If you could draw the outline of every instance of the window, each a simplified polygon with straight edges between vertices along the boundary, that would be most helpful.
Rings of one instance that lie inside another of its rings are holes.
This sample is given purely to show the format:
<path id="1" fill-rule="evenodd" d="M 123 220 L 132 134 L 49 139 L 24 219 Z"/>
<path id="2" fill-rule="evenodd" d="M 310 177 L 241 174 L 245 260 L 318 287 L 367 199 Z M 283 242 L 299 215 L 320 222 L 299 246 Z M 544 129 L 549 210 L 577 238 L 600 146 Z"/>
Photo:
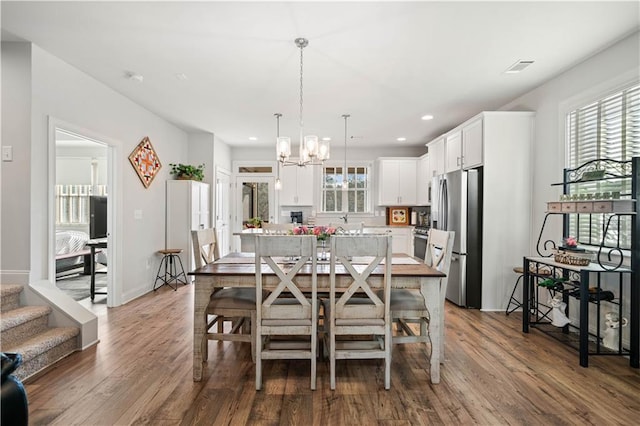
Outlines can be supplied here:
<path id="1" fill-rule="evenodd" d="M 343 166 L 325 166 L 323 169 L 322 186 L 321 190 L 322 198 L 322 202 L 321 211 L 326 213 L 341 212 L 365 213 L 370 211 L 370 166 L 358 165 L 347 165 L 347 189 L 343 191 Z M 342 207 L 346 205 L 346 210 Z"/>
<path id="2" fill-rule="evenodd" d="M 570 112 L 566 118 L 568 167 L 576 168 L 588 161 L 605 158 L 621 161 L 626 161 L 635 156 L 640 156 L 640 85 L 637 84 Z M 569 235 L 577 236 L 579 243 L 590 245 L 599 245 L 609 215 L 569 215 Z M 631 190 L 629 180 L 614 179 L 590 182 L 570 188 L 571 192 L 588 193 L 620 192 L 623 198 L 629 198 Z M 619 234 L 621 248 L 630 248 L 631 228 L 631 216 L 618 216 L 619 223 L 612 223 L 605 242 L 605 246 L 616 246 Z"/>

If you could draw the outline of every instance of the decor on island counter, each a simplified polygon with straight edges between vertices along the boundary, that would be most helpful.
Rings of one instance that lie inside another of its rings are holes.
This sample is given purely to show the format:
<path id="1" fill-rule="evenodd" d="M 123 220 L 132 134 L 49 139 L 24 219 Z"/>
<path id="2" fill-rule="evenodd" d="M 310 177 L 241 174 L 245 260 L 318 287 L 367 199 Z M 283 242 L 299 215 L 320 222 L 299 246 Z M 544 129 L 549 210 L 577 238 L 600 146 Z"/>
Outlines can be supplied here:
<path id="1" fill-rule="evenodd" d="M 140 143 L 136 147 L 129 156 L 129 160 L 143 184 L 147 189 L 161 168 L 162 165 L 148 137 L 144 137 Z"/>
<path id="2" fill-rule="evenodd" d="M 184 164 L 179 163 L 177 164 L 170 163 L 171 170 L 169 174 L 176 175 L 176 179 L 181 180 L 189 180 L 202 181 L 204 177 L 204 164 L 196 166 Z"/>
<path id="3" fill-rule="evenodd" d="M 306 226 L 302 226 L 294 227 L 290 234 L 297 235 L 315 235 L 317 239 L 320 243 L 322 250 L 318 260 L 328 260 L 326 252 L 326 242 L 328 238 L 336 233 L 336 227 L 328 227 L 319 225 L 321 226 L 314 226 L 312 229 Z"/>
<path id="4" fill-rule="evenodd" d="M 387 225 L 408 225 L 410 216 L 409 207 L 387 207 Z"/>
<path id="5" fill-rule="evenodd" d="M 330 153 L 329 138 L 323 138 L 319 141 L 318 136 L 314 135 L 309 135 L 303 136 L 304 125 L 303 120 L 303 50 L 308 44 L 308 40 L 304 38 L 297 38 L 293 41 L 300 50 L 300 89 L 299 112 L 299 157 L 297 161 L 290 160 L 291 152 L 291 137 L 280 137 L 278 131 L 277 144 L 277 155 L 279 163 L 285 166 L 295 165 L 299 166 L 314 165 L 322 165 L 325 160 L 329 159 Z M 282 114 L 276 113 L 279 126 L 279 119 Z"/>
<path id="6" fill-rule="evenodd" d="M 249 219 L 245 225 L 248 228 L 260 228 L 262 224 L 262 219 L 259 217 L 253 217 Z"/>

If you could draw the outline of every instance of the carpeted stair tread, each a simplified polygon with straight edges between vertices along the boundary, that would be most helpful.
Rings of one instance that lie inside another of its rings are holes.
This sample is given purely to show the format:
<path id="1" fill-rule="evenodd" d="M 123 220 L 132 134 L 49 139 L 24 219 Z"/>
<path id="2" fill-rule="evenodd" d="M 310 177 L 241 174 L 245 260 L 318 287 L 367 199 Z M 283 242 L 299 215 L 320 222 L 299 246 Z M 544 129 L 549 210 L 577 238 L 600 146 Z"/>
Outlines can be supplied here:
<path id="1" fill-rule="evenodd" d="M 24 380 L 46 369 L 77 350 L 77 337 L 79 333 L 79 328 L 75 327 L 57 327 L 48 330 L 35 336 L 28 340 L 13 347 L 9 348 L 9 351 L 22 354 L 23 358 L 23 364 L 13 374 L 20 380 Z"/>
<path id="2" fill-rule="evenodd" d="M 23 286 L 19 285 L 9 284 L 4 284 L 0 285 L 0 296 L 3 297 L 13 294 L 18 294 L 23 290 Z"/>
<path id="3" fill-rule="evenodd" d="M 19 285 L 6 284 L 2 284 L 0 287 L 0 299 L 1 297 L 0 305 L 2 312 L 5 312 L 14 309 L 18 308 L 20 304 L 20 294 L 23 290 L 23 286 Z"/>
<path id="4" fill-rule="evenodd" d="M 53 310 L 48 306 L 25 306 L 7 311 L 3 311 L 1 320 L 0 321 L 0 331 L 4 332 L 10 329 L 40 317 L 46 316 Z"/>
<path id="5" fill-rule="evenodd" d="M 22 354 L 23 362 L 26 363 L 40 355 L 67 341 L 76 337 L 79 333 L 79 327 L 54 327 L 36 335 L 18 344 L 5 348 L 5 352 L 16 352 Z"/>

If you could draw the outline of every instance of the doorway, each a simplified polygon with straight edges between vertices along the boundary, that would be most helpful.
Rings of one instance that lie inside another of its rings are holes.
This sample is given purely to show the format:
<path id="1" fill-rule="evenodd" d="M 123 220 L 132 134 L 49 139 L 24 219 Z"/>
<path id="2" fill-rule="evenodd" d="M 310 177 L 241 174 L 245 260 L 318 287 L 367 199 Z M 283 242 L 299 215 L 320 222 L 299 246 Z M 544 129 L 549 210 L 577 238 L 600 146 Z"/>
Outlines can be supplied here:
<path id="1" fill-rule="evenodd" d="M 110 148 L 106 143 L 89 137 L 63 127 L 54 126 L 55 166 L 53 218 L 55 240 L 53 246 L 51 276 L 57 287 L 75 300 L 85 305 L 93 303 L 105 305 L 107 301 L 107 294 L 112 293 L 112 278 L 110 273 L 111 257 L 106 245 L 112 220 L 110 213 Z M 91 301 L 91 284 L 94 280 L 94 297 Z"/>
<path id="2" fill-rule="evenodd" d="M 216 168 L 216 187 L 215 194 L 216 198 L 215 211 L 215 225 L 220 256 L 226 256 L 231 250 L 231 237 L 230 224 L 231 220 L 230 205 L 230 191 L 231 183 L 230 172 L 220 168 Z"/>

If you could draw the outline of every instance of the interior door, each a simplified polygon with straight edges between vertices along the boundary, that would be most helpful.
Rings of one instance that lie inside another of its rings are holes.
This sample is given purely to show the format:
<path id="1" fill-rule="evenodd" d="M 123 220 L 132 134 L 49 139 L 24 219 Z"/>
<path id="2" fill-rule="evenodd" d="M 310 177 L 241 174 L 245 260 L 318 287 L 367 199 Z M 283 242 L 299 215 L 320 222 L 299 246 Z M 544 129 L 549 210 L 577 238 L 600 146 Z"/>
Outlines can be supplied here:
<path id="1" fill-rule="evenodd" d="M 275 179 L 272 177 L 263 177 L 242 175 L 238 175 L 236 179 L 236 221 L 238 229 L 241 230 L 245 228 L 245 224 L 253 217 L 259 217 L 264 221 L 274 222 L 275 218 L 275 196 L 274 187 Z"/>
<path id="2" fill-rule="evenodd" d="M 224 256 L 230 252 L 231 248 L 230 221 L 231 221 L 230 202 L 230 175 L 228 171 L 217 169 L 216 174 L 216 198 L 215 225 L 217 234 L 217 238 L 219 246 L 220 256 Z"/>

